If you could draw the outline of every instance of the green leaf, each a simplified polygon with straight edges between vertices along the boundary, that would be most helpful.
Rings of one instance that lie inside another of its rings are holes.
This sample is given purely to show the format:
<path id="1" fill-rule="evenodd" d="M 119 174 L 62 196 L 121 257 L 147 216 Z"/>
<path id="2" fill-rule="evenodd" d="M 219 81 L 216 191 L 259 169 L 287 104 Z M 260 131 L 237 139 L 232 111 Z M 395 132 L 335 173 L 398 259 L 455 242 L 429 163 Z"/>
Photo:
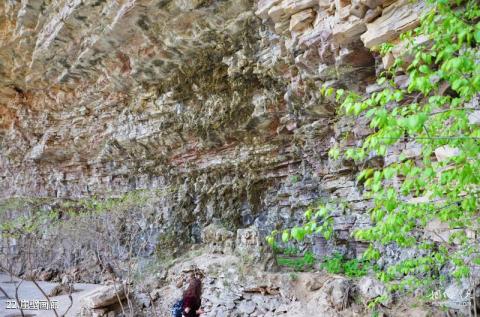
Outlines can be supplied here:
<path id="1" fill-rule="evenodd" d="M 412 132 L 416 132 L 422 129 L 425 122 L 427 118 L 428 118 L 426 114 L 422 113 L 419 114 L 410 116 L 407 119 L 403 124 L 406 124 L 406 127 Z"/>
<path id="2" fill-rule="evenodd" d="M 419 71 L 426 74 L 430 73 L 430 68 L 426 65 L 422 65 L 419 67 Z"/>
<path id="3" fill-rule="evenodd" d="M 385 168 L 383 171 L 384 177 L 386 179 L 390 179 L 394 176 L 395 172 L 395 169 L 390 167 L 389 168 Z"/>
<path id="4" fill-rule="evenodd" d="M 308 220 L 310 220 L 312 216 L 312 211 L 311 209 L 307 209 L 304 214 L 304 217 Z"/>
<path id="5" fill-rule="evenodd" d="M 476 42 L 479 43 L 480 43 L 480 29 L 477 29 L 474 33 L 474 37 Z"/>
<path id="6" fill-rule="evenodd" d="M 323 218 L 327 216 L 328 212 L 327 208 L 324 206 L 319 206 L 319 207 L 315 215 L 318 218 L 319 217 Z"/>
<path id="7" fill-rule="evenodd" d="M 343 96 L 345 91 L 342 89 L 338 89 L 336 92 L 336 100 L 339 101 L 342 96 Z"/>
<path id="8" fill-rule="evenodd" d="M 298 242 L 303 241 L 304 238 L 306 233 L 304 228 L 298 227 L 293 227 L 291 231 L 291 235 L 294 239 L 298 241 Z"/>
<path id="9" fill-rule="evenodd" d="M 326 89 L 325 94 L 327 96 L 331 96 L 333 94 L 334 90 L 332 87 L 328 87 L 330 88 Z"/>
<path id="10" fill-rule="evenodd" d="M 340 155 L 340 150 L 336 147 L 334 147 L 330 149 L 328 153 L 329 157 L 330 157 L 335 160 L 337 160 L 338 159 Z"/>
<path id="11" fill-rule="evenodd" d="M 271 236 L 267 236 L 266 239 L 267 243 L 271 246 L 273 246 L 275 241 L 274 237 Z"/>

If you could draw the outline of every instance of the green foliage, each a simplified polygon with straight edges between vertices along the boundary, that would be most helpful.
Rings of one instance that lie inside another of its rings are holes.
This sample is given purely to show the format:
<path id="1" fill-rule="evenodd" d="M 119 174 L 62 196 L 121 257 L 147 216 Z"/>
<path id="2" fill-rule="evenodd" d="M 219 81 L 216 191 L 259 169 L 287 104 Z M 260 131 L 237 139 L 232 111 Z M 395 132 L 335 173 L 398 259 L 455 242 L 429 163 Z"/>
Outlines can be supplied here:
<path id="1" fill-rule="evenodd" d="M 50 198 L 38 198 L 18 197 L 0 201 L 0 232 L 5 236 L 16 238 L 22 237 L 26 234 L 41 234 L 45 228 L 52 227 L 61 221 L 66 221 L 80 217 L 87 217 L 94 214 L 112 213 L 116 211 L 127 210 L 131 208 L 144 206 L 147 202 L 149 195 L 148 191 L 140 190 L 126 193 L 118 197 L 108 198 L 86 198 L 75 200 L 61 200 Z M 50 206 L 56 206 L 52 210 Z M 7 214 L 11 211 L 12 215 Z"/>
<path id="2" fill-rule="evenodd" d="M 50 201 L 44 198 L 16 197 L 0 201 L 0 232 L 3 237 L 19 238 L 24 235 L 38 233 L 40 226 L 49 223 L 55 223 L 58 217 L 58 214 L 56 210 L 45 209 L 44 205 Z"/>
<path id="3" fill-rule="evenodd" d="M 337 253 L 325 258 L 320 267 L 330 273 L 335 274 L 339 274 L 344 272 L 343 267 L 344 258 L 343 258 L 342 254 L 338 253 Z"/>
<path id="4" fill-rule="evenodd" d="M 394 47 L 395 46 L 390 43 L 382 43 L 379 48 L 379 51 L 381 55 L 385 55 L 389 53 Z"/>
<path id="5" fill-rule="evenodd" d="M 293 240 L 297 242 L 302 242 L 306 236 L 314 234 L 322 234 L 327 241 L 333 235 L 333 219 L 328 214 L 327 206 L 321 205 L 315 209 L 311 208 L 307 209 L 304 215 L 306 221 L 304 225 L 295 227 L 281 231 L 275 230 L 268 236 L 265 238 L 268 244 L 273 247 L 275 246 L 279 237 L 280 237 L 283 244 Z"/>
<path id="6" fill-rule="evenodd" d="M 315 262 L 315 258 L 312 252 L 307 251 L 302 257 L 290 258 L 282 257 L 278 256 L 277 261 L 278 265 L 292 268 L 296 271 L 303 271 L 312 268 Z"/>
<path id="7" fill-rule="evenodd" d="M 348 260 L 344 258 L 342 254 L 338 253 L 334 253 L 334 254 L 324 259 L 320 267 L 328 272 L 332 274 L 343 274 L 347 276 L 352 278 L 365 276 L 368 273 L 371 266 L 367 261 L 359 259 L 354 259 Z"/>
<path id="8" fill-rule="evenodd" d="M 480 125 L 470 124 L 469 117 L 475 109 L 469 104 L 480 92 L 480 21 L 480 8 L 477 0 L 457 1 L 455 9 L 450 6 L 451 1 L 431 1 L 431 10 L 425 14 L 419 27 L 402 35 L 401 40 L 408 45 L 406 54 L 397 60 L 392 68 L 384 73 L 378 81 L 385 88 L 366 99 L 355 93 L 342 90 L 322 89 L 324 96 L 334 96 L 341 104 L 340 111 L 341 115 L 364 116 L 370 119 L 370 127 L 374 132 L 363 140 L 362 144 L 355 148 L 342 149 L 339 145 L 333 146 L 329 153 L 332 159 L 343 157 L 357 161 L 359 165 L 370 155 L 385 156 L 400 142 L 407 141 L 420 147 L 421 151 L 417 158 L 400 154 L 397 160 L 382 168 L 363 168 L 356 179 L 364 186 L 367 198 L 372 198 L 375 204 L 371 212 L 372 227 L 355 232 L 355 239 L 372 242 L 365 255 L 366 260 L 377 260 L 380 254 L 375 248 L 376 243 L 387 244 L 394 243 L 399 246 L 427 250 L 428 256 L 412 258 L 386 269 L 378 275 L 384 281 L 401 280 L 400 286 L 420 285 L 426 280 L 438 278 L 439 268 L 447 264 L 455 266 L 453 277 L 459 278 L 468 276 L 473 262 L 463 260 L 478 252 L 478 244 L 472 237 L 472 233 L 477 232 L 480 221 L 478 214 L 480 203 Z M 448 239 L 433 245 L 424 235 L 419 234 L 432 220 L 440 221 L 455 229 Z M 408 87 L 402 88 L 394 81 L 395 75 L 405 73 L 409 76 Z M 384 54 L 390 51 L 394 45 L 386 44 L 379 49 Z M 438 158 L 435 152 L 443 151 L 447 154 Z"/>
<path id="9" fill-rule="evenodd" d="M 368 306 L 368 308 L 372 309 L 372 316 L 378 316 L 378 314 L 377 307 L 384 303 L 388 301 L 389 297 L 389 296 L 385 294 L 380 296 L 379 296 L 370 301 L 367 306 Z"/>
<path id="10" fill-rule="evenodd" d="M 296 183 L 301 180 L 301 176 L 297 175 L 293 175 L 290 177 L 290 181 L 293 183 Z"/>
<path id="11" fill-rule="evenodd" d="M 345 262 L 343 266 L 344 268 L 345 275 L 349 277 L 360 277 L 365 276 L 368 272 L 369 266 L 370 268 L 369 263 L 362 260 L 354 259 Z"/>
<path id="12" fill-rule="evenodd" d="M 295 256 L 299 254 L 300 252 L 300 250 L 296 247 L 289 246 L 280 251 L 282 253 L 285 255 L 290 256 Z"/>

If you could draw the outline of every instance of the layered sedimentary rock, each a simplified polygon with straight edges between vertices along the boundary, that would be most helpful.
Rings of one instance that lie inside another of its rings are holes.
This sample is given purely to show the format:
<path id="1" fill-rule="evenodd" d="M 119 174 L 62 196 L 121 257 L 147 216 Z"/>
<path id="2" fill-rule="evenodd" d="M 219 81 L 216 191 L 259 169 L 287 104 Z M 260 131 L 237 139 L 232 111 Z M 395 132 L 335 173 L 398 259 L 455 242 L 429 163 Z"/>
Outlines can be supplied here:
<path id="1" fill-rule="evenodd" d="M 0 153 L 1 197 L 41 197 L 51 199 L 70 199 L 118 196 L 134 190 L 168 190 L 155 208 L 155 214 L 166 214 L 157 225 L 170 228 L 179 222 L 185 235 L 201 241 L 197 230 L 217 219 L 226 219 L 230 230 L 256 225 L 264 232 L 297 222 L 304 209 L 320 200 L 341 202 L 343 207 L 334 212 L 339 240 L 355 255 L 365 247 L 349 239 L 352 228 L 368 226 L 368 206 L 354 180 L 357 167 L 351 162 L 332 162 L 326 154 L 333 143 L 348 147 L 369 132 L 366 121 L 335 117 L 336 100 L 320 96 L 320 87 L 341 87 L 367 93 L 375 91 L 375 75 L 383 66 L 370 47 L 396 38 L 399 33 L 417 26 L 420 3 L 413 4 L 408 1 L 320 1 L 262 0 L 257 3 L 240 0 L 221 2 L 131 0 L 127 1 L 6 1 L 0 5 L 1 26 Z"/>
<path id="2" fill-rule="evenodd" d="M 369 133 L 366 119 L 335 118 L 336 101 L 320 95 L 320 87 L 346 88 L 367 94 L 376 91 L 375 74 L 383 69 L 383 63 L 371 49 L 384 42 L 395 40 L 400 33 L 416 26 L 423 4 L 408 1 L 360 0 L 262 0 L 255 2 L 244 0 L 211 1 L 129 0 L 114 1 L 92 0 L 20 1 L 8 0 L 0 4 L 0 197 L 34 197 L 48 199 L 39 209 L 50 210 L 59 200 L 95 197 L 116 197 L 135 190 L 160 191 L 143 219 L 152 225 L 152 238 L 147 239 L 149 250 L 161 249 L 162 235 L 173 228 L 183 242 L 202 242 L 201 229 L 218 220 L 233 232 L 254 226 L 263 236 L 273 229 L 298 223 L 306 207 L 321 201 L 334 201 L 339 207 L 334 211 L 336 239 L 333 246 L 352 256 L 360 254 L 366 245 L 350 238 L 351 229 L 367 226 L 369 201 L 364 199 L 355 182 L 357 166 L 349 161 L 330 161 L 327 154 L 332 145 L 350 146 Z M 40 256 L 42 266 L 50 261 L 62 269 L 78 264 L 75 259 L 62 260 L 75 248 L 73 243 L 50 256 Z M 313 248 L 318 255 L 325 254 L 325 241 L 318 237 Z M 414 150 L 407 143 L 390 155 Z M 366 164 L 383 164 L 382 160 L 371 156 Z M 67 240 L 69 233 L 54 232 Z M 27 207 L 19 212 L 29 214 Z"/>
<path id="3" fill-rule="evenodd" d="M 338 117 L 335 98 L 321 96 L 320 87 L 346 88 L 367 96 L 383 88 L 375 83 L 377 74 L 390 67 L 405 47 L 401 43 L 382 59 L 376 51 L 383 42 L 399 43 L 398 34 L 416 27 L 425 4 L 421 1 L 397 0 L 229 0 L 225 1 L 121 0 L 8 0 L 0 3 L 0 212 L 0 221 L 40 215 L 40 236 L 2 237 L 0 262 L 21 275 L 60 280 L 65 275 L 77 281 L 100 282 L 129 278 L 131 261 L 144 276 L 157 278 L 155 286 L 134 294 L 150 294 L 163 314 L 171 303 L 156 299 L 171 295 L 170 285 L 162 285 L 185 273 L 168 267 L 168 260 L 182 255 L 189 245 L 203 244 L 204 257 L 216 263 L 204 267 L 209 283 L 206 302 L 212 316 L 272 314 L 301 308 L 312 309 L 322 296 L 327 311 L 341 311 L 352 286 L 345 278 L 328 284 L 312 281 L 306 286 L 312 292 L 301 305 L 284 294 L 275 294 L 267 299 L 256 295 L 267 286 L 259 284 L 252 296 L 240 274 L 252 259 L 259 269 L 272 269 L 272 259 L 263 242 L 269 232 L 301 223 L 305 208 L 329 202 L 336 232 L 329 242 L 319 235 L 307 240 L 303 247 L 310 248 L 319 259 L 335 250 L 352 259 L 362 254 L 367 244 L 352 239 L 352 230 L 369 226 L 371 201 L 363 197 L 362 186 L 355 181 L 359 167 L 352 160 L 329 160 L 327 153 L 332 146 L 343 148 L 357 145 L 370 131 L 367 118 Z M 383 159 L 371 153 L 362 166 L 380 166 L 393 161 L 401 154 L 411 158 L 420 155 L 418 143 L 398 143 Z M 418 254 L 390 245 L 384 248 L 379 266 L 414 257 Z M 361 296 L 371 301 L 384 293 L 383 287 L 368 277 L 358 285 Z M 433 221 L 422 232 L 431 239 L 448 238 L 453 230 Z M 215 267 L 222 257 L 235 264 L 235 273 Z M 434 152 L 439 161 L 451 155 L 456 149 L 440 148 Z M 399 73 L 395 81 L 405 88 L 409 77 Z M 220 286 L 229 274 L 239 284 Z M 473 111 L 468 121 L 478 125 L 479 115 Z M 283 283 L 287 276 L 280 275 L 278 285 Z M 145 310 L 152 303 L 144 298 Z M 114 204 L 104 198 L 116 197 Z"/>
<path id="4" fill-rule="evenodd" d="M 262 1 L 255 3 L 244 1 L 210 2 L 140 1 L 93 1 L 6 1 L 0 8 L 2 29 L 1 46 L 1 152 L 2 196 L 23 195 L 58 197 L 76 197 L 164 186 L 176 175 L 186 178 L 207 169 L 233 171 L 233 166 L 252 166 L 257 178 L 263 178 L 281 166 L 295 166 L 302 158 L 292 147 L 296 140 L 305 137 L 304 130 L 316 120 L 326 128 L 320 133 L 327 138 L 332 136 L 333 125 L 325 119 L 333 117 L 335 105 L 329 100 L 322 100 L 318 92 L 320 85 L 347 86 L 362 91 L 372 79 L 375 60 L 367 47 L 392 39 L 400 32 L 415 25 L 418 12 L 406 1 L 389 2 L 311 1 Z M 383 14 L 367 23 L 365 16 L 372 11 L 381 12 L 384 5 Z M 323 175 L 315 167 L 312 175 Z M 317 147 L 319 153 L 328 147 Z M 245 173 L 248 169 L 236 168 Z"/>

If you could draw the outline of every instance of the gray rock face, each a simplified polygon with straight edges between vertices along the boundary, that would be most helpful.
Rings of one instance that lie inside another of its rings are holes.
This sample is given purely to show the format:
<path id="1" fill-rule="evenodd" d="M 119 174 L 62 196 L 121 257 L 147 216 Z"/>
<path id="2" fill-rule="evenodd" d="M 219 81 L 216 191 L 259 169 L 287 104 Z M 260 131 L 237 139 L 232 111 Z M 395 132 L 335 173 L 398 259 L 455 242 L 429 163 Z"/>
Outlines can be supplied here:
<path id="1" fill-rule="evenodd" d="M 246 315 L 249 315 L 254 312 L 256 308 L 256 304 L 252 301 L 242 301 L 240 305 L 238 307 L 239 312 Z"/>
<path id="2" fill-rule="evenodd" d="M 472 291 L 471 286 L 469 281 L 464 280 L 460 281 L 455 281 L 446 287 L 444 294 L 447 300 L 444 303 L 446 307 L 452 308 L 460 311 L 465 314 L 469 313 L 472 298 Z"/>
<path id="3" fill-rule="evenodd" d="M 380 296 L 384 295 L 388 295 L 387 289 L 386 289 L 385 285 L 384 285 L 377 280 L 371 277 L 364 277 L 359 281 L 359 285 L 358 285 L 361 296 L 367 301 L 370 301 Z"/>

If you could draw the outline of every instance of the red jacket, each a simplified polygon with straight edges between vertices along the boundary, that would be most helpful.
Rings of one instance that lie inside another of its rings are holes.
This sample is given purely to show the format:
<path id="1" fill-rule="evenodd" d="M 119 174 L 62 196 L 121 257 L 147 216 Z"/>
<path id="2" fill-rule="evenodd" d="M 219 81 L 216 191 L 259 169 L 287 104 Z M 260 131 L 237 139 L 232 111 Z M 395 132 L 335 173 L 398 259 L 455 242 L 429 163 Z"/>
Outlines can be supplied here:
<path id="1" fill-rule="evenodd" d="M 188 296 L 190 297 L 185 297 L 183 300 L 183 316 L 186 317 L 198 317 L 201 316 L 195 312 L 199 309 L 200 309 L 201 305 L 201 299 L 197 299 L 197 298 Z M 189 313 L 186 313 L 184 309 L 188 307 L 190 309 Z"/>

